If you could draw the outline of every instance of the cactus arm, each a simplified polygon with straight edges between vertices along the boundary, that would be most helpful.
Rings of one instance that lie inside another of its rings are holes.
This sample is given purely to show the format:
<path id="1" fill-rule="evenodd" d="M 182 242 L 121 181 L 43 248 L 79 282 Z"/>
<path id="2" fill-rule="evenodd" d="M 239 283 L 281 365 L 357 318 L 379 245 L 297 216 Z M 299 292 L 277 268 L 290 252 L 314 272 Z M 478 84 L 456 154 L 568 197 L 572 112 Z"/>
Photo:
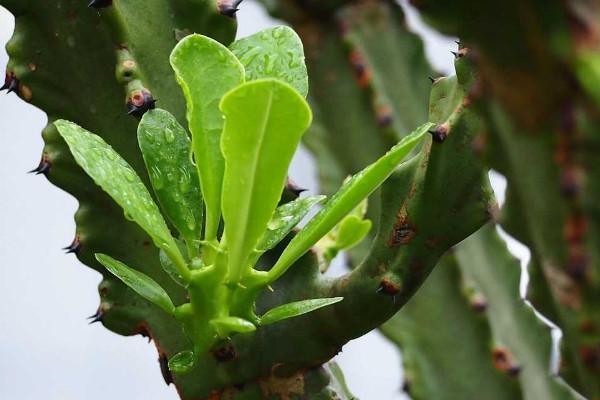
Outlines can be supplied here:
<path id="1" fill-rule="evenodd" d="M 474 399 L 478 398 L 495 399 L 522 399 L 521 389 L 515 379 L 502 372 L 495 369 L 492 362 L 490 344 L 492 337 L 488 321 L 474 311 L 462 292 L 461 272 L 454 256 L 444 255 L 431 275 L 415 295 L 402 310 L 381 328 L 383 333 L 401 347 L 405 375 L 403 389 L 413 399 Z"/>
<path id="2" fill-rule="evenodd" d="M 585 2 L 563 3 L 559 1 L 541 2 L 534 1 L 501 3 L 487 2 L 481 4 L 476 21 L 466 17 L 471 12 L 468 1 L 446 2 L 432 0 L 415 2 L 433 25 L 445 32 L 459 35 L 476 49 L 478 56 L 476 62 L 482 78 L 477 104 L 488 125 L 488 133 L 481 140 L 488 164 L 506 176 L 508 182 L 506 203 L 501 220 L 502 225 L 512 235 L 526 244 L 532 251 L 531 278 L 545 282 L 530 282 L 542 303 L 536 304 L 563 330 L 561 374 L 569 384 L 585 396 L 593 398 L 600 395 L 598 376 L 600 353 L 600 338 L 595 327 L 599 326 L 598 299 L 600 295 L 598 252 L 598 176 L 597 171 L 598 153 L 591 150 L 598 147 L 598 136 L 594 134 L 600 121 L 593 88 L 587 87 L 595 81 L 595 69 L 585 68 L 587 76 L 582 75 L 582 64 L 598 53 L 598 22 L 591 15 L 598 15 L 595 6 Z M 515 27 L 508 34 L 502 29 L 492 29 L 492 22 Z"/>

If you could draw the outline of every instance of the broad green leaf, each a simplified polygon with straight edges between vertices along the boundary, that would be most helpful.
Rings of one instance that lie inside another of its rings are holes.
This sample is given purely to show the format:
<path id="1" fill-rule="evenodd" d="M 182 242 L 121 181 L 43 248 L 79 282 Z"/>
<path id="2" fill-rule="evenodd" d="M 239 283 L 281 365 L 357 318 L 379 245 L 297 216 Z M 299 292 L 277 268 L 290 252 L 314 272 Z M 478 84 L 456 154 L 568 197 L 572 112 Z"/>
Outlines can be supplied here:
<path id="1" fill-rule="evenodd" d="M 197 357 L 194 351 L 186 350 L 178 353 L 169 360 L 168 363 L 169 370 L 175 373 L 181 374 L 185 374 L 190 372 L 195 366 L 197 361 Z"/>
<path id="2" fill-rule="evenodd" d="M 299 258 L 333 228 L 365 198 L 377 188 L 393 171 L 404 158 L 412 150 L 434 125 L 433 123 L 426 123 L 405 137 L 395 146 L 377 161 L 355 175 L 343 185 L 340 189 L 291 241 L 269 273 L 269 278 L 272 282 L 279 277 Z"/>
<path id="3" fill-rule="evenodd" d="M 223 187 L 222 208 L 229 258 L 229 279 L 231 283 L 238 283 L 242 269 L 246 266 L 250 254 L 265 231 L 278 203 L 285 183 L 288 167 L 302 135 L 311 122 L 311 112 L 306 102 L 292 87 L 277 80 L 269 79 L 246 83 L 229 92 L 221 101 L 221 109 L 226 118 L 221 145 L 226 164 Z"/>
<path id="4" fill-rule="evenodd" d="M 169 296 L 163 288 L 155 281 L 146 275 L 129 267 L 122 263 L 104 254 L 95 254 L 96 259 L 113 274 L 129 287 L 141 296 L 160 307 L 166 312 L 170 314 L 174 313 L 175 308 Z"/>
<path id="5" fill-rule="evenodd" d="M 172 115 L 167 110 L 155 109 L 145 113 L 138 127 L 138 142 L 155 192 L 162 209 L 185 240 L 191 247 L 194 240 L 199 240 L 202 223 L 202 211 L 203 207 L 197 170 L 190 160 L 191 143 L 186 132 Z"/>
<path id="6" fill-rule="evenodd" d="M 231 317 L 224 317 L 210 320 L 210 324 L 216 329 L 217 335 L 221 338 L 225 338 L 229 336 L 233 332 L 240 333 L 244 333 L 251 332 L 256 330 L 256 326 L 249 321 L 242 318 L 230 316 Z"/>
<path id="7" fill-rule="evenodd" d="M 277 78 L 289 84 L 305 98 L 308 92 L 308 80 L 307 71 L 304 59 L 304 52 L 302 42 L 293 29 L 285 26 L 278 26 L 269 28 L 247 37 L 233 42 L 229 47 L 244 66 L 246 73 L 246 80 L 250 81 L 265 78 Z"/>
<path id="8" fill-rule="evenodd" d="M 205 236 L 206 240 L 215 240 L 220 218 L 221 195 L 224 165 L 224 161 L 220 148 L 220 141 L 224 120 L 219 108 L 219 103 L 224 94 L 244 82 L 244 68 L 235 56 L 224 46 L 212 39 L 198 34 L 194 34 L 186 37 L 177 44 L 171 54 L 170 61 L 187 101 L 187 117 L 192 137 L 192 144 L 200 180 L 202 193 L 206 206 L 206 221 Z"/>
<path id="9" fill-rule="evenodd" d="M 279 306 L 270 310 L 260 318 L 260 325 L 268 325 L 282 320 L 291 318 L 305 314 L 330 305 L 334 304 L 343 300 L 343 297 L 335 297 L 333 298 L 312 299 L 290 303 Z"/>
<path id="10" fill-rule="evenodd" d="M 311 196 L 304 198 L 299 198 L 280 206 L 276 209 L 274 214 L 267 226 L 267 229 L 259 242 L 256 248 L 260 253 L 271 249 L 277 245 L 308 213 L 317 203 L 322 203 L 326 200 L 326 196 Z"/>
<path id="11" fill-rule="evenodd" d="M 356 216 L 352 215 L 343 219 L 339 226 L 337 233 L 337 237 L 335 245 L 338 251 L 350 248 L 354 246 L 362 240 L 367 235 L 371 228 L 372 224 L 370 220 L 363 220 Z"/>
<path id="12" fill-rule="evenodd" d="M 145 186 L 132 167 L 101 138 L 87 131 L 74 123 L 63 120 L 58 120 L 54 124 L 68 145 L 76 161 L 96 183 L 114 199 L 123 209 L 127 217 L 134 221 L 151 236 L 157 246 L 171 253 L 178 252 L 173 239 L 159 209 Z"/>

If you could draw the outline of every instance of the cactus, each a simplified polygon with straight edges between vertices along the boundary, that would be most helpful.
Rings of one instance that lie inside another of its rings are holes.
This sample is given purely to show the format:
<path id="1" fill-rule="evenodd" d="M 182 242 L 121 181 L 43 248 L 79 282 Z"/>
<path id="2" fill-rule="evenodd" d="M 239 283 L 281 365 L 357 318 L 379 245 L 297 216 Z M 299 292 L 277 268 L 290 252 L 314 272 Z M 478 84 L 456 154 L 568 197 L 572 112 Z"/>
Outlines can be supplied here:
<path id="1" fill-rule="evenodd" d="M 413 1 L 432 25 L 466 42 L 455 54 L 457 77 L 438 79 L 423 57 L 421 40 L 405 28 L 402 8 L 392 1 L 261 1 L 272 14 L 288 21 L 300 35 L 307 58 L 296 35 L 281 27 L 234 42 L 238 1 L 149 1 L 99 0 L 34 4 L 28 1 L 0 0 L 16 17 L 15 34 L 7 46 L 10 57 L 4 88 L 47 112 L 49 121 L 43 132 L 45 146 L 37 172 L 79 199 L 76 237 L 66 250 L 104 275 L 99 287 L 101 302 L 93 320 L 122 335 L 147 334 L 155 342 L 166 383 L 174 383 L 182 399 L 211 398 L 352 398 L 338 367 L 329 361 L 347 342 L 383 324 L 410 300 L 442 256 L 438 269 L 413 300 L 382 330 L 402 345 L 413 398 L 475 397 L 522 398 L 577 398 L 570 387 L 547 373 L 550 342 L 548 331 L 518 297 L 516 269 L 490 226 L 457 248 L 455 257 L 444 253 L 498 215 L 486 170 L 493 167 L 506 176 L 509 186 L 499 224 L 532 249 L 529 295 L 535 307 L 563 329 L 561 375 L 575 390 L 591 398 L 598 397 L 598 314 L 596 170 L 594 125 L 599 98 L 595 22 L 584 18 L 593 13 L 585 2 L 482 2 L 474 19 L 470 2 Z M 284 183 L 287 163 L 310 118 L 303 97 L 307 96 L 315 119 L 303 139 L 317 158 L 323 193 L 332 197 L 305 229 L 291 231 L 300 218 L 323 197 L 301 197 L 291 182 Z M 267 135 L 263 141 L 242 144 L 240 132 L 252 129 L 256 115 L 269 115 L 260 99 L 277 91 L 291 111 L 276 131 L 291 131 L 289 142 Z M 336 280 L 321 273 L 341 249 L 349 249 L 351 271 Z M 456 359 L 434 349 L 466 346 L 455 375 L 449 376 L 439 368 Z M 442 335 L 446 329 L 414 335 L 434 323 L 465 334 L 461 339 Z M 474 301 L 486 297 L 487 311 L 477 316 L 462 293 Z M 395 170 L 396 164 L 429 128 L 431 135 Z M 431 297 L 452 307 L 451 315 L 430 304 Z M 247 179 L 253 170 L 259 190 L 241 183 Z M 205 271 L 225 271 L 227 278 L 217 274 L 195 279 Z M 366 214 L 363 201 L 381 182 L 381 187 L 369 199 Z M 495 253 L 497 266 L 481 256 Z M 480 379 L 473 383 L 468 371 L 474 371 Z M 177 173 L 177 183 L 162 178 Z M 508 321 L 498 316 L 508 311 L 513 318 Z M 343 184 L 347 176 L 362 172 Z"/>

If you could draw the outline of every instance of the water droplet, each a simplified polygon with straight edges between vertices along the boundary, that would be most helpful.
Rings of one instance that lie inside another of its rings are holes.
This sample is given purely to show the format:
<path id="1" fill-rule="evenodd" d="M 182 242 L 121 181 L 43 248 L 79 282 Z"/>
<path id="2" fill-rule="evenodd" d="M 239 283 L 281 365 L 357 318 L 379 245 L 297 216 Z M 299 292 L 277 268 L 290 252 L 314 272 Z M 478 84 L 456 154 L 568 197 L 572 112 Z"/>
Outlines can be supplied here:
<path id="1" fill-rule="evenodd" d="M 191 176 L 188 170 L 184 169 L 185 168 L 180 168 L 179 184 L 180 192 L 184 194 L 189 192 L 191 184 Z"/>
<path id="2" fill-rule="evenodd" d="M 267 33 L 265 32 L 263 32 L 260 36 L 261 39 L 266 41 L 269 40 L 269 37 Z"/>
<path id="3" fill-rule="evenodd" d="M 135 174 L 132 172 L 128 170 L 123 170 L 123 175 L 126 179 L 127 181 L 131 182 L 135 182 L 136 180 Z"/>
<path id="4" fill-rule="evenodd" d="M 175 180 L 175 176 L 173 172 L 167 172 L 166 177 L 166 179 L 170 182 L 176 181 Z"/>
<path id="5" fill-rule="evenodd" d="M 150 172 L 153 185 L 156 190 L 159 190 L 163 188 L 165 183 L 163 175 L 161 171 L 158 167 L 154 166 L 152 166 Z"/>
<path id="6" fill-rule="evenodd" d="M 191 215 L 190 214 L 187 218 L 186 223 L 187 221 L 187 226 L 190 231 L 193 231 L 196 227 L 196 223 L 193 216 Z"/>
<path id="7" fill-rule="evenodd" d="M 281 219 L 274 219 L 269 222 L 267 227 L 268 227 L 269 230 L 275 230 L 279 229 L 284 226 L 284 221 Z"/>
<path id="8" fill-rule="evenodd" d="M 276 39 L 281 37 L 283 33 L 282 28 L 276 27 L 278 28 L 273 29 L 272 34 L 272 36 Z"/>
<path id="9" fill-rule="evenodd" d="M 169 143 L 173 143 L 175 139 L 175 134 L 171 128 L 170 127 L 166 127 L 164 132 L 165 138 L 165 140 Z"/>
<path id="10" fill-rule="evenodd" d="M 221 62 L 222 62 L 226 60 L 226 56 L 224 52 L 220 51 L 219 50 L 218 57 Z"/>
<path id="11" fill-rule="evenodd" d="M 293 77 L 290 75 L 289 75 L 285 78 L 288 83 L 292 83 L 293 81 Z"/>

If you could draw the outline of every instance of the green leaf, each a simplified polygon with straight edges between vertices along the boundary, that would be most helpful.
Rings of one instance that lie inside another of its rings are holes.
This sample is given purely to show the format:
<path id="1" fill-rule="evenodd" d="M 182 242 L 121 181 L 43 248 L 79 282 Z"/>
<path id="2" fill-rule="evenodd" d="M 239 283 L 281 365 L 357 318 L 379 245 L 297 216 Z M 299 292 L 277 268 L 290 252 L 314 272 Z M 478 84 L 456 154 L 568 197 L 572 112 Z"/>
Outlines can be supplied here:
<path id="1" fill-rule="evenodd" d="M 231 332 L 244 333 L 251 332 L 256 330 L 256 326 L 249 321 L 242 318 L 230 316 L 210 320 L 210 324 L 213 326 L 217 333 L 220 338 L 225 338 L 229 336 Z"/>
<path id="2" fill-rule="evenodd" d="M 395 146 L 377 161 L 355 175 L 343 185 L 340 189 L 291 241 L 269 273 L 269 280 L 274 281 L 284 273 L 290 266 L 342 220 L 348 214 L 356 207 L 386 179 L 403 159 L 412 150 L 434 125 L 433 123 L 426 123 L 405 137 Z"/>
<path id="3" fill-rule="evenodd" d="M 268 325 L 282 320 L 291 318 L 305 314 L 316 310 L 339 302 L 343 300 L 343 297 L 336 297 L 332 298 L 326 298 L 305 300 L 286 304 L 279 306 L 270 310 L 260 318 L 260 325 Z"/>
<path id="4" fill-rule="evenodd" d="M 326 200 L 326 196 L 312 196 L 304 198 L 299 198 L 280 206 L 276 209 L 274 214 L 267 226 L 267 231 L 265 232 L 256 248 L 260 253 L 271 249 L 277 245 L 308 213 L 317 203 L 322 203 Z"/>
<path id="5" fill-rule="evenodd" d="M 246 73 L 246 80 L 250 81 L 265 78 L 277 78 L 289 84 L 305 98 L 308 92 L 308 80 L 307 71 L 304 59 L 304 52 L 302 42 L 293 29 L 285 26 L 278 26 L 269 28 L 247 37 L 231 43 L 230 48 L 244 66 Z"/>
<path id="6" fill-rule="evenodd" d="M 175 243 L 163 218 L 146 187 L 131 166 L 100 137 L 89 132 L 74 123 L 63 120 L 57 120 L 54 124 L 68 145 L 76 161 L 96 183 L 114 199 L 123 209 L 127 217 L 133 220 L 152 237 L 153 241 L 158 247 L 172 252 L 177 250 Z"/>
<path id="7" fill-rule="evenodd" d="M 197 356 L 194 352 L 189 350 L 184 350 L 186 351 L 179 352 L 168 361 L 168 366 L 170 371 L 180 374 L 184 374 L 188 373 L 193 369 L 196 364 L 197 360 Z"/>
<path id="8" fill-rule="evenodd" d="M 155 281 L 146 275 L 129 267 L 122 263 L 104 254 L 96 254 L 95 256 L 98 261 L 120 280 L 141 296 L 160 307 L 166 312 L 170 314 L 174 313 L 175 308 L 169 296 L 163 288 Z"/>
<path id="9" fill-rule="evenodd" d="M 138 142 L 155 192 L 162 209 L 191 248 L 193 241 L 200 239 L 200 233 L 202 226 L 202 200 L 196 167 L 190 162 L 191 143 L 186 132 L 172 115 L 168 111 L 157 109 L 145 113 L 138 127 Z"/>
<path id="10" fill-rule="evenodd" d="M 246 265 L 250 254 L 265 231 L 278 203 L 284 186 L 289 164 L 303 134 L 311 122 L 311 112 L 305 100 L 290 86 L 277 80 L 270 79 L 246 83 L 228 93 L 221 102 L 221 108 L 226 118 L 221 145 L 226 164 L 223 187 L 222 208 L 227 244 L 229 252 L 229 281 L 234 284 L 239 281 L 241 272 Z"/>
<path id="11" fill-rule="evenodd" d="M 159 258 L 161 265 L 163 269 L 176 283 L 185 288 L 189 286 L 185 279 L 181 275 L 171 259 L 162 249 L 159 253 Z"/>
<path id="12" fill-rule="evenodd" d="M 356 216 L 352 215 L 343 219 L 338 228 L 335 246 L 338 251 L 350 248 L 357 244 L 367 235 L 371 228 L 372 224 L 370 220 L 363 220 Z"/>
<path id="13" fill-rule="evenodd" d="M 170 61 L 187 101 L 187 117 L 192 137 L 192 144 L 200 180 L 202 193 L 206 206 L 206 217 L 205 240 L 215 240 L 220 218 L 221 195 L 224 165 L 224 161 L 220 148 L 220 140 L 223 127 L 223 117 L 219 109 L 219 103 L 224 94 L 244 82 L 244 68 L 234 55 L 224 46 L 212 39 L 198 34 L 194 34 L 186 37 L 177 44 L 171 54 Z"/>

